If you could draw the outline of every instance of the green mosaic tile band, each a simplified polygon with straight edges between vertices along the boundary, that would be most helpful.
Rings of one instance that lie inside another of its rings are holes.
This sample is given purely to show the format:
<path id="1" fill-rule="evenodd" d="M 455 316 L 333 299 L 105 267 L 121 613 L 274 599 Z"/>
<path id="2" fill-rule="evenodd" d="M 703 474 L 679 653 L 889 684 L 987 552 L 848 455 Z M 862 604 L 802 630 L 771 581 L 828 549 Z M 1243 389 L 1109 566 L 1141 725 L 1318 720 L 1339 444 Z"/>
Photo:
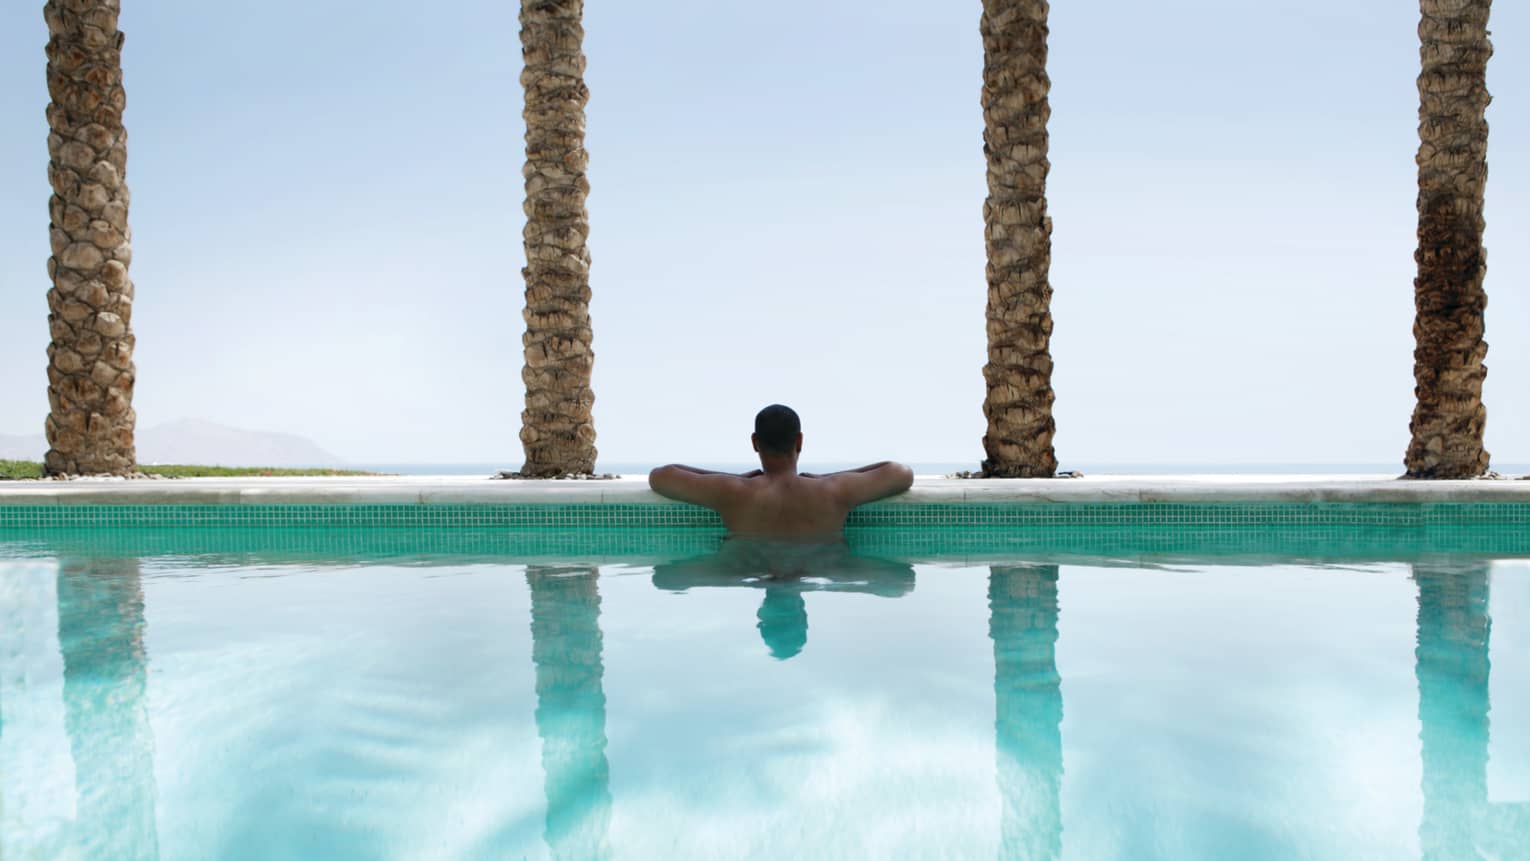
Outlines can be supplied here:
<path id="1" fill-rule="evenodd" d="M 199 565 L 295 564 L 322 567 L 370 562 L 429 564 L 581 563 L 642 565 L 714 553 L 726 534 L 721 528 L 642 529 L 353 528 L 345 527 L 282 528 L 97 526 L 38 529 L 0 529 L 0 559 L 157 557 L 175 563 L 193 560 Z M 1196 562 L 1214 558 L 1229 563 L 1269 564 L 1270 560 L 1410 561 L 1442 558 L 1530 558 L 1530 530 L 1519 526 L 1440 524 L 1413 527 L 1287 524 L 1197 526 L 1140 524 L 971 527 L 853 527 L 845 531 L 849 546 L 859 554 L 938 564 L 967 565 L 1014 559 L 1095 564 Z"/>
<path id="2" fill-rule="evenodd" d="M 696 506 L 629 503 L 586 503 L 580 504 L 170 505 L 0 505 L 0 528 L 29 530 L 77 527 L 134 528 L 300 528 L 304 527 L 369 528 L 608 529 L 721 529 L 717 515 Z M 853 511 L 847 524 L 851 529 L 973 527 L 1157 526 L 1227 528 L 1237 526 L 1422 527 L 1497 526 L 1530 528 L 1530 503 L 1458 503 L 964 503 L 872 504 Z"/>

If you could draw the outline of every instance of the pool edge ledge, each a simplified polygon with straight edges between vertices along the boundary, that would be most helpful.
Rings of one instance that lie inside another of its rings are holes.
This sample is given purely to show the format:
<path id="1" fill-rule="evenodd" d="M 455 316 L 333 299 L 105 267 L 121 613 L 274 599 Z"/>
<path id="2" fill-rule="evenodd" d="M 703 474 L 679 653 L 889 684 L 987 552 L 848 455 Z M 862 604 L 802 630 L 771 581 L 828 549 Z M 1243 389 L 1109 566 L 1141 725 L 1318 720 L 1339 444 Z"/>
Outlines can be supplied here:
<path id="1" fill-rule="evenodd" d="M 654 493 L 640 475 L 606 481 L 498 480 L 452 477 L 426 477 L 134 480 L 86 479 L 63 482 L 35 481 L 0 482 L 0 506 L 139 505 L 167 506 L 290 505 L 541 505 L 632 504 L 658 506 L 685 506 Z M 1041 503 L 1201 503 L 1377 503 L 1410 504 L 1490 502 L 1530 504 L 1530 481 L 1516 479 L 1486 480 L 1416 481 L 1387 477 L 1157 476 L 1072 479 L 957 479 L 920 477 L 909 492 L 881 501 L 878 505 Z"/>
<path id="2" fill-rule="evenodd" d="M 661 497 L 649 489 L 641 475 L 606 481 L 504 480 L 452 477 L 425 477 L 230 479 L 24 481 L 0 483 L 0 509 L 36 508 L 116 507 L 313 508 L 384 506 L 423 512 L 485 506 L 504 507 L 640 508 L 673 515 L 694 506 Z M 1530 480 L 1411 481 L 1388 477 L 1156 476 L 1077 479 L 959 479 L 920 477 L 909 491 L 873 504 L 874 510 L 893 514 L 937 507 L 1031 506 L 1051 504 L 1075 506 L 1268 504 L 1272 505 L 1363 505 L 1502 504 L 1530 506 Z"/>

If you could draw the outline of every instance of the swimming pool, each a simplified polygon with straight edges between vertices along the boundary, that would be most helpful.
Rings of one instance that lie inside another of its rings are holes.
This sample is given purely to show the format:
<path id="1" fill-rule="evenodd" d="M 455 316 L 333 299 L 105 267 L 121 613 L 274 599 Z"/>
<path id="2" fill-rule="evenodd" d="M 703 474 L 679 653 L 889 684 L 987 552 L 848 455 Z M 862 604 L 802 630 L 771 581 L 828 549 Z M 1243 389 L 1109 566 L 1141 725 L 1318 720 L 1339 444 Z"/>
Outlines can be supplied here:
<path id="1" fill-rule="evenodd" d="M 476 528 L 54 527 L 7 533 L 0 542 L 0 857 L 221 858 L 731 857 L 1290 858 L 1526 857 L 1530 825 L 1530 555 L 1519 523 L 1414 526 L 1224 522 L 1216 528 L 1171 523 L 851 529 L 849 547 L 809 552 L 724 543 L 713 529 L 508 530 Z"/>

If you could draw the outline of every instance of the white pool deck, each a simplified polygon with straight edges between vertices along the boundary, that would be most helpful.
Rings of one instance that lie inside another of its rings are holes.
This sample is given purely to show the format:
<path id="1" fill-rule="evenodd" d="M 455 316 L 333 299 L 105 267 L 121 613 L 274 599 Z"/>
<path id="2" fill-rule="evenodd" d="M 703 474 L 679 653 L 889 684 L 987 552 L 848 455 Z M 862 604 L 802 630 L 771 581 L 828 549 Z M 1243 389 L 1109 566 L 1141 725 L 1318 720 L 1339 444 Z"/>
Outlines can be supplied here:
<path id="1" fill-rule="evenodd" d="M 99 479 L 0 482 L 0 505 L 289 505 L 597 503 L 676 504 L 650 491 L 644 475 L 630 475 L 611 480 L 495 480 L 487 477 L 447 476 L 211 478 L 145 480 Z M 1412 481 L 1386 475 L 1103 475 L 1062 479 L 954 479 L 937 476 L 918 476 L 911 491 L 884 501 L 889 504 L 938 503 L 1198 503 L 1221 502 L 1312 503 L 1430 503 L 1493 502 L 1530 504 L 1530 480 L 1515 478 L 1456 481 Z"/>

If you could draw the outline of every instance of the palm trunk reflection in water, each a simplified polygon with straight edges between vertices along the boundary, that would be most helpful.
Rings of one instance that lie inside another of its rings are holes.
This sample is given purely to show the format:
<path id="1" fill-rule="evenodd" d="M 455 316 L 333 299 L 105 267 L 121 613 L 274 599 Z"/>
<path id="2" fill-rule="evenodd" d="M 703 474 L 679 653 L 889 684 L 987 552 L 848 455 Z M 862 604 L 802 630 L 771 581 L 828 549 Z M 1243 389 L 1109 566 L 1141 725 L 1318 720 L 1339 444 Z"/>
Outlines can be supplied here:
<path id="1" fill-rule="evenodd" d="M 545 837 L 552 856 L 557 859 L 592 859 L 609 857 L 608 834 L 611 806 L 605 730 L 605 699 L 603 691 L 602 636 L 599 626 L 598 570 L 592 568 L 531 567 L 526 574 L 531 594 L 532 657 L 535 667 L 537 697 L 536 722 L 541 743 L 547 807 Z"/>
<path id="2" fill-rule="evenodd" d="M 57 585 L 60 645 L 64 666 L 65 723 L 76 774 L 76 840 L 84 858 L 150 859 L 158 857 L 153 743 L 145 700 L 147 656 L 144 647 L 144 602 L 138 561 L 113 559 L 62 560 L 59 566 Z"/>
<path id="3" fill-rule="evenodd" d="M 5 853 L 4 846 L 5 842 L 4 835 L 4 829 L 7 821 L 6 816 L 5 798 L 7 787 L 5 783 L 5 775 L 0 772 L 0 861 L 4 861 Z M 0 751 L 4 751 L 4 705 L 3 696 L 0 696 Z M 0 650 L 0 659 L 4 659 L 4 653 Z M 4 666 L 0 664 L 0 671 L 4 670 Z M 3 687 L 0 687 L 0 693 L 3 693 Z"/>
<path id="4" fill-rule="evenodd" d="M 1062 831 L 1060 793 L 1063 770 L 1061 736 L 1063 701 L 1055 651 L 1058 634 L 1058 567 L 1054 565 L 990 567 L 989 583 L 990 633 L 994 648 L 996 717 L 995 722 L 997 773 L 1002 805 L 1000 859 L 1055 859 L 1060 856 Z"/>
<path id="5" fill-rule="evenodd" d="M 1425 861 L 1484 858 L 1477 849 L 1476 832 L 1487 809 L 1487 768 L 1489 737 L 1489 572 L 1486 564 L 1463 567 L 1413 565 L 1413 576 L 1418 588 L 1416 674 L 1418 686 L 1422 769 L 1423 813 L 1418 834 Z"/>

